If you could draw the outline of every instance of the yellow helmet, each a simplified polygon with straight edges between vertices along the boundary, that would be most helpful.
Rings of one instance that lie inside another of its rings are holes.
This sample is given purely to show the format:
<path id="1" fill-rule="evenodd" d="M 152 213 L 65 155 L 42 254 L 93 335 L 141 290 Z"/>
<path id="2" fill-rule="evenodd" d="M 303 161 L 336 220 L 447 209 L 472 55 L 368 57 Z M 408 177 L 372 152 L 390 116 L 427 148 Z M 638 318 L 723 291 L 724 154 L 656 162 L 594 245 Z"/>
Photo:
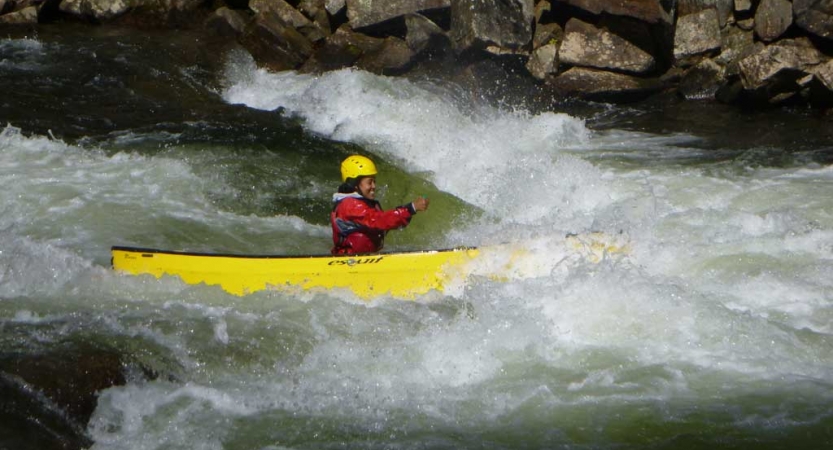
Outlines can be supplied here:
<path id="1" fill-rule="evenodd" d="M 360 177 L 369 176 L 374 176 L 378 173 L 376 167 L 372 160 L 366 157 L 358 155 L 351 155 L 344 160 L 341 165 L 341 170 L 342 182 L 346 182 L 350 178 L 356 179 Z"/>

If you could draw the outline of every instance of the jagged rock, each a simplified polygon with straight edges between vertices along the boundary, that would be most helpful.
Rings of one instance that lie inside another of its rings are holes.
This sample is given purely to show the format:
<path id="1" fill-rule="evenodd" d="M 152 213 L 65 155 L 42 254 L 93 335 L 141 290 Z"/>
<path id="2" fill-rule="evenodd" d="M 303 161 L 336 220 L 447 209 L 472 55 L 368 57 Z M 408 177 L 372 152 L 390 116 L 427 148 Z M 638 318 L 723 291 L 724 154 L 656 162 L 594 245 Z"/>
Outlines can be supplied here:
<path id="1" fill-rule="evenodd" d="M 0 24 L 21 25 L 30 25 L 38 23 L 38 8 L 35 6 L 31 6 L 0 16 Z"/>
<path id="2" fill-rule="evenodd" d="M 212 30 L 217 34 L 223 36 L 240 36 L 245 32 L 247 21 L 240 12 L 231 9 L 227 7 L 220 7 L 205 21 L 205 27 Z"/>
<path id="3" fill-rule="evenodd" d="M 564 31 L 558 23 L 550 23 L 544 24 L 538 23 L 536 26 L 533 41 L 533 51 L 544 45 L 551 44 L 560 44 L 564 37 Z"/>
<path id="4" fill-rule="evenodd" d="M 733 0 L 678 0 L 677 5 L 677 12 L 678 16 L 682 16 L 699 13 L 707 9 L 713 9 L 716 11 L 720 27 L 723 28 L 733 18 L 732 14 L 735 6 Z"/>
<path id="5" fill-rule="evenodd" d="M 518 50 L 528 45 L 532 38 L 532 28 L 534 9 L 532 0 L 484 0 L 474 3 L 469 0 L 451 0 L 451 25 L 450 36 L 456 50 L 460 53 L 472 50 L 482 50 L 489 46 L 494 46 L 510 50 Z"/>
<path id="6" fill-rule="evenodd" d="M 64 0 L 59 5 L 59 10 L 63 12 L 74 16 L 102 21 L 108 20 L 126 13 L 131 7 L 126 0 Z"/>
<path id="7" fill-rule="evenodd" d="M 745 31 L 749 31 L 754 30 L 755 25 L 754 18 L 750 18 L 746 19 L 738 20 L 736 23 L 738 27 L 739 28 Z"/>
<path id="8" fill-rule="evenodd" d="M 726 75 L 730 76 L 739 74 L 738 63 L 740 60 L 762 49 L 764 44 L 760 43 L 756 46 L 753 32 L 744 30 L 737 28 L 731 27 L 723 34 L 721 42 L 721 54 L 713 60 L 726 68 Z"/>
<path id="9" fill-rule="evenodd" d="M 726 82 L 726 72 L 724 68 L 711 59 L 705 59 L 688 70 L 682 78 L 678 87 L 678 91 L 685 99 L 709 99 L 714 98 L 716 93 Z"/>
<path id="10" fill-rule="evenodd" d="M 451 0 L 347 0 L 347 16 L 351 27 L 355 30 L 365 27 L 378 24 L 397 17 L 403 16 L 410 13 L 415 13 L 428 10 L 446 8 L 450 7 Z"/>
<path id="11" fill-rule="evenodd" d="M 406 36 L 406 41 L 411 50 L 417 55 L 428 49 L 438 48 L 451 44 L 445 32 L 436 24 L 427 18 L 419 14 L 414 14 L 405 15 L 405 22 L 407 31 Z"/>
<path id="12" fill-rule="evenodd" d="M 833 92 L 833 58 L 824 63 L 817 66 L 811 70 L 812 75 L 818 80 L 825 86 L 827 90 Z"/>
<path id="13" fill-rule="evenodd" d="M 807 38 L 801 38 L 793 40 L 783 40 L 771 45 L 767 46 L 760 51 L 743 59 L 739 63 L 740 74 L 745 89 L 750 90 L 760 89 L 768 85 L 781 84 L 788 84 L 806 75 L 811 67 L 819 65 L 822 61 L 822 55 Z"/>
<path id="14" fill-rule="evenodd" d="M 412 62 L 414 54 L 404 40 L 395 37 L 375 38 L 354 31 L 346 24 L 334 32 L 306 63 L 301 67 L 300 72 L 315 73 L 349 67 L 355 67 L 372 72 L 382 74 L 394 74 L 402 71 Z"/>
<path id="15" fill-rule="evenodd" d="M 829 39 L 833 39 L 833 3 L 829 0 L 794 0 L 793 4 L 793 8 L 796 24 L 803 29 L 817 36 Z"/>
<path id="16" fill-rule="evenodd" d="M 787 0 L 761 0 L 755 14 L 755 31 L 758 37 L 765 42 L 771 42 L 783 35 L 792 23 L 793 17 L 792 3 Z"/>
<path id="17" fill-rule="evenodd" d="M 533 77 L 540 80 L 544 80 L 549 75 L 557 72 L 558 43 L 550 43 L 541 46 L 534 50 L 526 65 L 527 69 Z"/>
<path id="18" fill-rule="evenodd" d="M 325 8 L 327 12 L 334 16 L 343 10 L 346 6 L 346 0 L 325 0 Z"/>
<path id="19" fill-rule="evenodd" d="M 631 17 L 637 19 L 650 23 L 671 23 L 671 15 L 664 9 L 660 0 L 637 0 L 621 1 L 599 0 L 555 0 L 556 2 L 568 4 L 592 13 L 598 15 L 605 13 L 612 15 Z"/>
<path id="20" fill-rule="evenodd" d="M 734 0 L 734 11 L 740 13 L 744 13 L 748 12 L 752 10 L 752 0 Z"/>
<path id="21" fill-rule="evenodd" d="M 642 74 L 649 72 L 655 67 L 655 60 L 653 56 L 627 40 L 605 29 L 597 27 L 574 18 L 569 20 L 566 26 L 564 39 L 559 48 L 559 58 L 562 63 L 578 66 L 606 69 Z"/>
<path id="22" fill-rule="evenodd" d="M 536 3 L 534 13 L 535 23 L 538 24 L 541 20 L 544 14 L 548 13 L 552 10 L 552 6 L 549 0 L 541 0 Z"/>
<path id="23" fill-rule="evenodd" d="M 829 108 L 833 107 L 833 59 L 811 69 L 811 74 L 803 80 L 798 81 L 802 87 L 801 94 L 808 103 L 817 107 L 825 108 Z"/>
<path id="24" fill-rule="evenodd" d="M 663 85 L 657 78 L 646 79 L 628 75 L 586 68 L 574 67 L 556 77 L 550 78 L 547 84 L 553 93 L 559 96 L 570 97 L 579 97 L 587 100 L 621 102 L 641 100 L 662 89 Z"/>
<path id="25" fill-rule="evenodd" d="M 249 26 L 241 39 L 241 43 L 252 55 L 258 64 L 275 71 L 290 70 L 300 67 L 309 57 L 312 53 L 313 49 L 312 43 L 303 35 L 285 22 L 274 12 L 268 11 L 256 15 L 253 23 Z"/>
<path id="26" fill-rule="evenodd" d="M 297 6 L 297 10 L 304 14 L 309 19 L 314 19 L 319 12 L 323 10 L 326 11 L 325 6 L 325 0 L 301 0 Z"/>
<path id="27" fill-rule="evenodd" d="M 412 61 L 414 54 L 404 40 L 394 37 L 386 37 L 383 41 L 381 46 L 375 50 L 363 54 L 356 63 L 357 68 L 370 72 L 380 74 L 394 74 L 402 72 Z"/>
<path id="28" fill-rule="evenodd" d="M 716 10 L 712 8 L 708 8 L 696 13 L 678 17 L 674 42 L 674 57 L 679 65 L 686 66 L 698 56 L 714 52 L 720 48 L 721 44 L 719 23 Z"/>
<path id="29" fill-rule="evenodd" d="M 249 8 L 256 13 L 274 12 L 288 25 L 298 29 L 305 27 L 310 27 L 312 24 L 310 20 L 299 11 L 283 0 L 249 0 Z"/>

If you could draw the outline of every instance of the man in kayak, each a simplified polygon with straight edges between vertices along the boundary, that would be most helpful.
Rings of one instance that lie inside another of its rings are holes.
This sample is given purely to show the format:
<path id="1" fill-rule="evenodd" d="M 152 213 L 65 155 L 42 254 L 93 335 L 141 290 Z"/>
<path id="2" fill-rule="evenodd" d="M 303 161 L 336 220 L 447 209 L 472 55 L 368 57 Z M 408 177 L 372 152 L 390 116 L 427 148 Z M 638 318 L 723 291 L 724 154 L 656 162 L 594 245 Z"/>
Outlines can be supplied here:
<path id="1" fill-rule="evenodd" d="M 358 155 L 351 155 L 341 163 L 342 184 L 337 193 L 333 195 L 334 206 L 331 215 L 334 246 L 331 252 L 335 255 L 379 252 L 382 248 L 387 230 L 406 227 L 409 223 L 412 217 L 418 211 L 426 211 L 430 201 L 422 196 L 409 204 L 385 211 L 376 199 L 376 178 L 377 170 L 374 163 L 369 158 Z"/>

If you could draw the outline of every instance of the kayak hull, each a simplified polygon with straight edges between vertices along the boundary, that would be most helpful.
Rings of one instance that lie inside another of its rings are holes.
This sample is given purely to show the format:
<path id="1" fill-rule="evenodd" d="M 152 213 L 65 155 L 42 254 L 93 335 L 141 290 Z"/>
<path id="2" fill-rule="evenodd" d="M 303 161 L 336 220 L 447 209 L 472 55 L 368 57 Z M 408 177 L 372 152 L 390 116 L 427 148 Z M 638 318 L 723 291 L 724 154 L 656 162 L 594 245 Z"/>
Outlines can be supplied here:
<path id="1" fill-rule="evenodd" d="M 263 290 L 320 289 L 326 290 L 342 288 L 350 290 L 359 297 L 365 299 L 381 296 L 388 296 L 404 299 L 413 299 L 432 290 L 442 291 L 449 281 L 464 274 L 463 267 L 479 253 L 478 249 L 468 248 L 428 251 L 341 256 L 322 255 L 318 256 L 256 256 L 179 252 L 141 248 L 115 246 L 111 248 L 112 265 L 115 270 L 134 275 L 149 274 L 159 278 L 166 275 L 179 276 L 185 283 L 215 285 L 234 295 L 244 295 Z"/>

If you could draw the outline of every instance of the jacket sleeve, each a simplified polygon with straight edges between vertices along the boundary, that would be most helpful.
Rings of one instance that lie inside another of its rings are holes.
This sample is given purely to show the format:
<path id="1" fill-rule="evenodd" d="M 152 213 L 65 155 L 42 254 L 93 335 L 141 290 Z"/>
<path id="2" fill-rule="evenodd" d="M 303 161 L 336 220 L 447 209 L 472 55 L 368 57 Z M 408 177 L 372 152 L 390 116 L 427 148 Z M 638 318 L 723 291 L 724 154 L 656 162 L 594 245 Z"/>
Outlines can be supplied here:
<path id="1" fill-rule="evenodd" d="M 361 201 L 352 200 L 346 205 L 343 214 L 343 218 L 369 228 L 380 230 L 389 230 L 404 227 L 408 225 L 413 215 L 411 208 L 407 206 L 402 206 L 386 211 L 381 211 L 376 209 Z"/>

